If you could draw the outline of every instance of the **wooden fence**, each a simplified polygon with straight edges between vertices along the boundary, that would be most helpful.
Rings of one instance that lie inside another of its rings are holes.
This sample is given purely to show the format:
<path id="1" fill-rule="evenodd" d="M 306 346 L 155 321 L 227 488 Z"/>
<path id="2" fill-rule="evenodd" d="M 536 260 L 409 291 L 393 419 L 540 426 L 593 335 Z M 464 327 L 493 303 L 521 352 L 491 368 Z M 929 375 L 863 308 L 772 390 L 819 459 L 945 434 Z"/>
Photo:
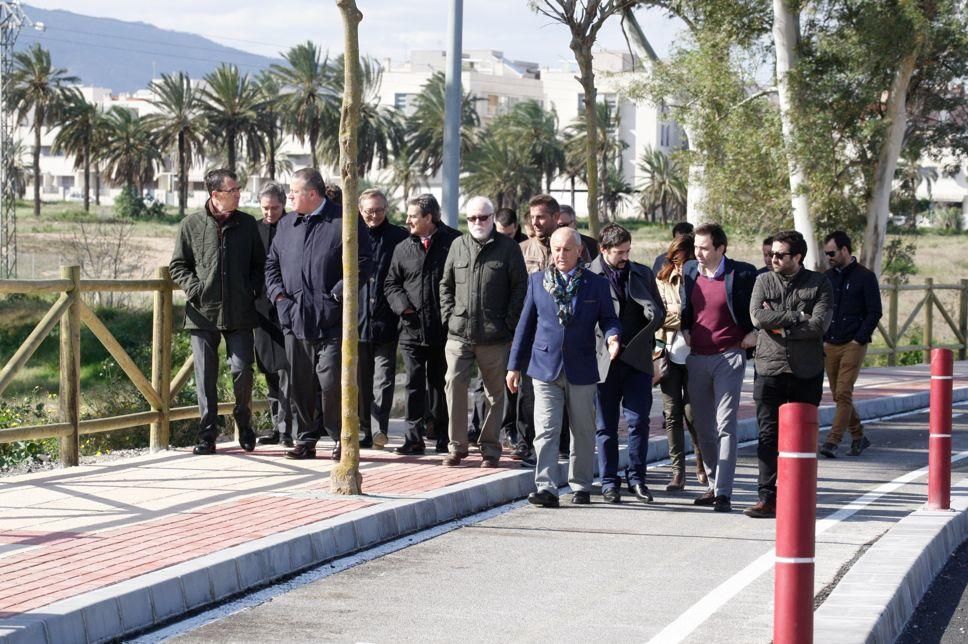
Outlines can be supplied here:
<path id="1" fill-rule="evenodd" d="M 150 448 L 154 451 L 168 448 L 170 439 L 170 422 L 195 418 L 198 412 L 196 405 L 173 408 L 169 405 L 194 372 L 191 355 L 172 376 L 173 294 L 177 287 L 171 280 L 167 267 L 158 268 L 155 279 L 129 280 L 81 280 L 79 267 L 62 267 L 60 279 L 32 280 L 0 280 L 0 294 L 60 294 L 56 301 L 0 371 L 0 395 L 55 326 L 60 323 L 60 367 L 59 400 L 60 423 L 0 429 L 0 443 L 60 437 L 60 459 L 64 465 L 78 465 L 80 435 L 150 425 Z M 962 279 L 959 284 L 935 284 L 930 278 L 922 285 L 881 284 L 885 314 L 877 327 L 887 347 L 872 347 L 867 355 L 887 355 L 889 365 L 897 365 L 898 355 L 905 352 L 923 351 L 922 362 L 928 362 L 931 348 L 949 348 L 957 350 L 959 359 L 965 359 L 968 346 L 968 279 Z M 147 402 L 151 410 L 112 417 L 80 420 L 80 336 L 82 324 L 86 325 L 107 350 Z M 82 292 L 150 292 L 154 293 L 151 380 L 146 377 L 81 296 Z M 920 293 L 911 310 L 900 326 L 901 293 Z M 921 344 L 904 344 L 906 335 L 920 315 L 923 319 Z M 935 334 L 935 311 L 947 325 L 946 336 L 955 338 L 955 343 L 936 341 L 944 337 Z M 957 311 L 952 313 L 946 309 L 938 293 L 956 291 Z M 219 414 L 229 416 L 233 406 L 232 401 L 219 404 Z M 253 411 L 267 409 L 267 401 L 253 401 Z"/>
<path id="2" fill-rule="evenodd" d="M 0 443 L 60 437 L 60 460 L 65 465 L 77 465 L 79 460 L 79 439 L 82 435 L 150 425 L 150 447 L 153 452 L 169 447 L 171 422 L 198 417 L 198 406 L 169 407 L 193 373 L 194 363 L 191 355 L 172 377 L 173 292 L 177 287 L 171 279 L 167 267 L 158 268 L 155 279 L 127 280 L 80 280 L 80 267 L 62 267 L 60 279 L 30 280 L 0 280 L 0 294 L 44 294 L 59 293 L 59 297 L 0 371 L 0 396 L 56 325 L 60 324 L 59 423 L 0 429 Z M 100 341 L 146 401 L 151 410 L 112 417 L 80 420 L 80 336 L 82 323 Z M 82 292 L 150 292 L 154 294 L 151 363 L 151 380 L 142 372 L 109 330 L 82 298 Z M 218 414 L 230 416 L 233 402 L 219 404 Z M 267 401 L 253 401 L 253 411 L 267 409 Z"/>

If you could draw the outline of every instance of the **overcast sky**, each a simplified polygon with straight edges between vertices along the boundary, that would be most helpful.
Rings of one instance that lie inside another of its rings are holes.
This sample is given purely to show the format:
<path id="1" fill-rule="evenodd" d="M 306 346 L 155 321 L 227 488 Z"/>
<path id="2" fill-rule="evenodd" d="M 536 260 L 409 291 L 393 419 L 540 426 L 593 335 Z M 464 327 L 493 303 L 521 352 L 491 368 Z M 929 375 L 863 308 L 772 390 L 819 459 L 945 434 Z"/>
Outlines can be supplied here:
<path id="1" fill-rule="evenodd" d="M 228 46 L 269 56 L 276 56 L 296 43 L 312 40 L 335 52 L 342 48 L 342 23 L 334 0 L 234 0 L 230 2 L 207 0 L 164 0 L 157 2 L 137 2 L 130 0 L 31 0 L 28 4 L 47 9 L 62 9 L 82 14 L 149 23 L 160 28 L 196 33 Z M 558 67 L 575 61 L 568 47 L 568 32 L 565 27 L 529 10 L 527 0 L 464 0 L 464 49 L 497 49 L 510 58 L 535 62 L 547 66 Z M 356 0 L 365 17 L 361 27 L 361 48 L 363 53 L 382 59 L 405 60 L 411 49 L 445 49 L 449 2 L 445 0 Z M 636 14 L 659 56 L 665 55 L 680 26 L 657 12 L 641 10 Z M 626 44 L 616 20 L 600 34 L 599 44 L 602 48 L 625 49 Z"/>

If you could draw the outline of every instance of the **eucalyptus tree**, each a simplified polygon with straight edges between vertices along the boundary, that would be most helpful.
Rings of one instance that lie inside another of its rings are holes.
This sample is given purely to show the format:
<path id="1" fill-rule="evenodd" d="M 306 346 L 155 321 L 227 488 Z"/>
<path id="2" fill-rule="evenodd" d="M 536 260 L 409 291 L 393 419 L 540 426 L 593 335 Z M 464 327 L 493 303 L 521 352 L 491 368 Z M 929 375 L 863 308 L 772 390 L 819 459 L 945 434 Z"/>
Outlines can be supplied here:
<path id="1" fill-rule="evenodd" d="M 53 143 L 53 152 L 61 152 L 74 157 L 74 169 L 83 168 L 84 175 L 83 184 L 83 202 L 85 211 L 90 211 L 90 185 L 92 160 L 100 154 L 103 143 L 104 117 L 103 113 L 97 105 L 87 101 L 78 90 L 68 92 L 60 119 L 60 127 Z"/>
<path id="2" fill-rule="evenodd" d="M 236 66 L 223 63 L 204 78 L 206 86 L 202 91 L 202 113 L 208 125 L 207 140 L 224 150 L 228 169 L 234 172 L 237 168 L 239 152 L 243 150 L 249 163 L 257 163 L 265 150 L 261 129 L 262 112 L 266 102 L 257 84 L 246 74 L 242 74 Z"/>
<path id="3" fill-rule="evenodd" d="M 325 127 L 332 127 L 339 122 L 339 96 L 334 89 L 334 73 L 327 56 L 311 41 L 291 47 L 283 56 L 286 65 L 273 64 L 271 68 L 272 72 L 277 78 L 282 92 L 279 98 L 280 111 L 288 115 L 286 127 L 304 144 L 308 143 L 313 167 L 319 167 L 318 146 Z"/>
<path id="4" fill-rule="evenodd" d="M 146 117 L 146 122 L 160 145 L 168 149 L 175 148 L 178 177 L 178 198 L 179 216 L 184 216 L 188 197 L 189 173 L 194 160 L 203 156 L 204 144 L 208 131 L 208 123 L 204 114 L 204 105 L 200 92 L 196 91 L 188 75 L 183 72 L 173 75 L 162 74 L 160 82 L 152 83 L 150 87 L 153 96 L 151 102 L 159 111 Z"/>
<path id="5" fill-rule="evenodd" d="M 414 110 L 406 122 L 406 140 L 418 166 L 426 173 L 434 175 L 439 171 L 443 161 L 443 132 L 445 105 L 445 76 L 443 72 L 435 72 L 423 86 L 413 102 Z M 462 157 L 468 154 L 477 142 L 477 130 L 480 125 L 480 119 L 475 107 L 476 100 L 471 94 L 464 94 L 461 103 L 461 120 L 460 133 Z"/>
<path id="6" fill-rule="evenodd" d="M 41 138 L 43 129 L 56 123 L 69 91 L 68 86 L 79 81 L 77 77 L 69 75 L 66 69 L 53 66 L 49 51 L 36 44 L 27 50 L 14 53 L 11 77 L 7 81 L 8 105 L 2 107 L 12 109 L 18 121 L 32 119 L 31 128 L 34 133 L 33 163 L 34 203 L 34 215 L 40 217 L 40 187 L 41 179 L 40 168 Z"/>

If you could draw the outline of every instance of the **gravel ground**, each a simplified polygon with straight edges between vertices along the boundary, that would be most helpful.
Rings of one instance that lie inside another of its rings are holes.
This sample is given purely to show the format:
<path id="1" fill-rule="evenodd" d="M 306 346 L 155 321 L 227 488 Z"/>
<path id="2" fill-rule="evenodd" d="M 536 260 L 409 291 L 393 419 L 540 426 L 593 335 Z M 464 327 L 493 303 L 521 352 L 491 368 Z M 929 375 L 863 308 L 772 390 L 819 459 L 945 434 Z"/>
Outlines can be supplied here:
<path id="1" fill-rule="evenodd" d="M 44 457 L 22 462 L 12 467 L 0 469 L 0 478 L 16 476 L 32 473 L 57 470 L 62 467 L 59 461 Z M 80 457 L 80 465 L 87 465 L 111 462 L 142 455 L 148 453 L 148 447 L 138 449 L 130 449 L 118 450 L 103 454 Z"/>

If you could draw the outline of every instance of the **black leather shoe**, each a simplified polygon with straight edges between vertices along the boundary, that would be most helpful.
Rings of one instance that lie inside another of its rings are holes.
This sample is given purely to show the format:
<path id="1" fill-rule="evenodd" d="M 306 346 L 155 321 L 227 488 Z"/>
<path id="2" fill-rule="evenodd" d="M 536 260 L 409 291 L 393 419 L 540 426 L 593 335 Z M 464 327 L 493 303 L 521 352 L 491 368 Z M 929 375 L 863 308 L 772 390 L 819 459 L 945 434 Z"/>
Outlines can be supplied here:
<path id="1" fill-rule="evenodd" d="M 616 488 L 610 488 L 605 490 L 602 495 L 605 502 L 611 504 L 617 504 L 621 503 L 621 495 L 620 491 Z"/>
<path id="2" fill-rule="evenodd" d="M 529 493 L 528 500 L 530 504 L 548 508 L 556 508 L 560 506 L 558 497 L 552 493 L 546 490 Z"/>
<path id="3" fill-rule="evenodd" d="M 280 443 L 281 434 L 277 431 L 274 431 L 268 435 L 257 438 L 257 443 L 261 445 L 275 445 Z"/>
<path id="4" fill-rule="evenodd" d="M 439 454 L 445 454 L 449 453 L 449 442 L 445 441 L 446 442 L 438 442 L 435 448 L 435 452 Z"/>
<path id="5" fill-rule="evenodd" d="M 642 483 L 637 483 L 632 485 L 632 489 L 633 493 L 637 499 L 645 503 L 653 503 L 653 497 L 650 491 L 646 485 Z"/>
<path id="6" fill-rule="evenodd" d="M 359 447 L 362 449 L 371 449 L 373 446 L 373 441 L 372 436 L 367 436 L 359 441 Z"/>
<path id="7" fill-rule="evenodd" d="M 404 444 L 395 448 L 394 453 L 402 455 L 424 455 L 425 451 L 425 443 L 411 443 L 405 442 Z"/>
<path id="8" fill-rule="evenodd" d="M 243 431 L 240 431 L 240 439 L 239 441 L 240 445 L 244 451 L 249 452 L 254 451 L 256 443 L 256 435 L 251 429 Z"/>
<path id="9" fill-rule="evenodd" d="M 590 494 L 585 491 L 577 491 L 572 494 L 570 502 L 575 505 L 586 505 L 590 503 Z"/>
<path id="10" fill-rule="evenodd" d="M 713 510 L 717 512 L 730 512 L 732 508 L 731 507 L 730 497 L 723 495 L 719 495 L 721 496 L 716 496 L 713 505 Z"/>
<path id="11" fill-rule="evenodd" d="M 211 455 L 216 453 L 215 444 L 210 442 L 200 441 L 193 449 L 193 454 L 198 455 Z"/>
<path id="12" fill-rule="evenodd" d="M 301 460 L 314 459 L 316 456 L 316 452 L 315 448 L 311 448 L 304 444 L 301 444 L 294 447 L 294 449 L 286 451 L 285 456 L 287 459 L 296 460 Z"/>
<path id="13" fill-rule="evenodd" d="M 290 448 L 294 447 L 294 442 L 291 435 L 282 435 L 282 441 L 283 445 Z"/>
<path id="14" fill-rule="evenodd" d="M 331 453 L 331 457 L 334 462 L 339 462 L 341 457 L 341 446 L 340 442 L 337 442 Z"/>
<path id="15" fill-rule="evenodd" d="M 698 506 L 711 506 L 714 504 L 716 497 L 712 490 L 708 490 L 698 497 L 694 499 L 693 503 Z"/>
<path id="16" fill-rule="evenodd" d="M 849 451 L 847 452 L 849 456 L 858 456 L 867 448 L 871 446 L 870 440 L 865 435 L 860 439 L 852 440 Z"/>

